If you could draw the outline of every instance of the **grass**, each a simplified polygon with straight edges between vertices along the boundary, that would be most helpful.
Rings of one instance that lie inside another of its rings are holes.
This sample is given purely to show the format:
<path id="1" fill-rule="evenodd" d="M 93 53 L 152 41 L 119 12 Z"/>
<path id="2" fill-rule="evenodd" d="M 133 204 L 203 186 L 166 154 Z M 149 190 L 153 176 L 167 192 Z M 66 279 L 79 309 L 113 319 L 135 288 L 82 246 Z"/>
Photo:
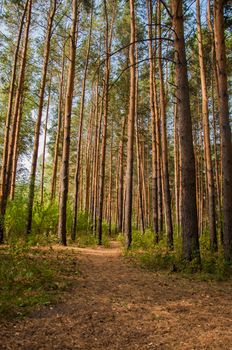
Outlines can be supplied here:
<path id="1" fill-rule="evenodd" d="M 172 251 L 168 250 L 166 244 L 165 239 L 163 239 L 157 244 L 154 243 L 154 236 L 150 229 L 143 234 L 138 231 L 133 231 L 133 239 L 131 249 L 128 251 L 123 251 L 125 256 L 137 265 L 144 269 L 152 271 L 165 271 L 171 273 L 179 273 L 183 276 L 189 278 L 194 278 L 198 280 L 207 281 L 211 280 L 222 281 L 229 279 L 232 275 L 232 264 L 229 264 L 224 261 L 223 254 L 220 246 L 219 248 L 219 252 L 213 254 L 210 250 L 209 238 L 207 233 L 200 237 L 201 264 L 199 264 L 199 261 L 194 259 L 190 262 L 183 260 L 181 256 L 181 240 L 175 235 L 174 244 L 175 249 Z M 123 236 L 121 234 L 117 239 L 123 244 L 124 240 Z"/>
<path id="2" fill-rule="evenodd" d="M 62 251 L 57 252 L 52 249 L 43 250 L 39 249 L 32 249 L 25 246 L 20 247 L 6 248 L 1 248 L 0 255 L 0 318 L 5 318 L 21 317 L 27 314 L 33 308 L 39 305 L 48 305 L 57 301 L 65 293 L 71 290 L 75 283 L 75 275 L 79 273 L 77 265 L 76 256 L 69 250 L 68 252 Z"/>

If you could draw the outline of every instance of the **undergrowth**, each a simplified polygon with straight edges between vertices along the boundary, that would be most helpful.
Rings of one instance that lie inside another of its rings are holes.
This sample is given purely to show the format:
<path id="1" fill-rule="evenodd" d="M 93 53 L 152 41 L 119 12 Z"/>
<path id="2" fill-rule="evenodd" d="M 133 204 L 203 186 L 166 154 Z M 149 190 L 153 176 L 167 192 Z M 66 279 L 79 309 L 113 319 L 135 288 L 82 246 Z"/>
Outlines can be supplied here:
<path id="1" fill-rule="evenodd" d="M 152 231 L 148 230 L 143 234 L 140 232 L 135 230 L 133 233 L 132 245 L 129 251 L 124 250 L 124 255 L 142 268 L 153 271 L 166 271 L 174 273 L 180 273 L 186 277 L 193 277 L 200 280 L 213 280 L 222 281 L 232 277 L 232 265 L 225 262 L 224 259 L 221 247 L 217 253 L 213 253 L 210 249 L 209 237 L 207 233 L 203 234 L 200 238 L 200 242 L 201 264 L 198 260 L 194 259 L 190 262 L 182 259 L 181 248 L 182 247 L 181 238 L 175 235 L 174 242 L 174 250 L 168 250 L 167 248 L 165 238 L 161 239 L 159 243 L 155 244 L 154 239 L 154 235 Z M 118 240 L 124 245 L 124 239 L 123 235 L 119 235 Z"/>
<path id="2" fill-rule="evenodd" d="M 14 201 L 9 201 L 5 217 L 5 242 L 10 245 L 23 245 L 25 244 L 31 246 L 39 245 L 45 246 L 57 243 L 58 241 L 57 233 L 58 223 L 58 202 L 56 201 L 51 202 L 49 197 L 45 194 L 43 206 L 41 204 L 38 192 L 35 196 L 33 211 L 32 230 L 30 235 L 26 236 L 27 218 L 27 195 L 24 187 L 19 187 L 15 196 Z M 77 221 L 76 244 L 82 247 L 87 246 L 96 246 L 98 242 L 97 238 L 92 231 L 92 224 L 88 215 L 84 212 L 79 211 Z M 67 204 L 67 222 L 66 226 L 68 243 L 73 244 L 70 238 L 73 218 L 72 206 L 69 201 Z M 109 246 L 109 241 L 108 226 L 106 222 L 103 222 L 103 231 L 102 246 Z"/>
<path id="3" fill-rule="evenodd" d="M 36 196 L 33 211 L 33 220 L 32 231 L 29 236 L 25 233 L 27 213 L 27 197 L 23 186 L 16 194 L 14 201 L 9 201 L 5 217 L 5 240 L 6 246 L 0 247 L 0 317 L 19 317 L 24 315 L 33 307 L 40 305 L 48 305 L 57 300 L 62 293 L 69 289 L 73 282 L 73 278 L 78 271 L 76 267 L 76 256 L 68 250 L 63 249 L 58 252 L 53 251 L 52 245 L 58 242 L 57 232 L 58 222 L 58 204 L 55 200 L 52 204 L 49 199 L 45 197 L 43 206 Z M 68 202 L 67 211 L 67 235 L 68 245 L 84 247 L 89 246 L 93 247 L 97 245 L 98 241 L 96 236 L 92 233 L 92 226 L 87 214 L 83 212 L 78 213 L 76 240 L 75 242 L 70 240 L 73 214 L 72 213 L 72 206 Z M 108 225 L 104 221 L 103 228 L 102 246 L 109 247 Z"/>
<path id="4" fill-rule="evenodd" d="M 10 248 L 1 248 L 0 253 L 0 317 L 4 318 L 21 317 L 28 313 L 30 310 L 38 305 L 49 305 L 57 301 L 62 294 L 68 291 L 73 287 L 75 280 L 74 276 L 79 273 L 76 257 L 73 252 L 59 251 L 55 252 L 52 248 L 45 250 L 38 250 L 30 248 L 27 246 L 13 246 Z"/>

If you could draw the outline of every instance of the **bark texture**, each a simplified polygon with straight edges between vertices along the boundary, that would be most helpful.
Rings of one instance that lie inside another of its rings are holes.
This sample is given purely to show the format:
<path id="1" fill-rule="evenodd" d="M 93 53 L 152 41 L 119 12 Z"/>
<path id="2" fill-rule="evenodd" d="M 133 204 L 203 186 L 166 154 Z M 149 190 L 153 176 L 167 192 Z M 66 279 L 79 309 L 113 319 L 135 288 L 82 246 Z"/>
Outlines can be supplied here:
<path id="1" fill-rule="evenodd" d="M 181 173 L 181 225 L 183 245 L 183 257 L 188 260 L 192 260 L 194 258 L 199 258 L 199 248 L 198 229 L 196 195 L 195 164 L 192 133 L 192 125 L 190 108 L 189 89 L 187 73 L 187 65 L 185 49 L 184 30 L 183 7 L 182 0 L 178 1 L 172 0 L 172 9 L 174 36 L 175 60 L 175 74 L 176 94 L 178 106 L 178 127 L 180 151 Z"/>

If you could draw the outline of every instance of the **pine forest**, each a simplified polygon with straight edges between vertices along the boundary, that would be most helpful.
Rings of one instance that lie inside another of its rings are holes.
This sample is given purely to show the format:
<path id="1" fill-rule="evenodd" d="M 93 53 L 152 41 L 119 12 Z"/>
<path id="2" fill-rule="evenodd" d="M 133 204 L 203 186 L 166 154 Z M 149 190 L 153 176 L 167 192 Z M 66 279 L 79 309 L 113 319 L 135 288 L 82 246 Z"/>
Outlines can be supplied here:
<path id="1" fill-rule="evenodd" d="M 232 1 L 223 0 L 1 0 L 0 5 L 0 286 L 0 332 L 4 349 L 231 349 L 232 333 L 228 323 L 232 321 L 231 303 L 232 249 L 232 142 L 231 138 L 232 84 Z M 13 321 L 17 319 L 16 330 L 12 332 Z"/>

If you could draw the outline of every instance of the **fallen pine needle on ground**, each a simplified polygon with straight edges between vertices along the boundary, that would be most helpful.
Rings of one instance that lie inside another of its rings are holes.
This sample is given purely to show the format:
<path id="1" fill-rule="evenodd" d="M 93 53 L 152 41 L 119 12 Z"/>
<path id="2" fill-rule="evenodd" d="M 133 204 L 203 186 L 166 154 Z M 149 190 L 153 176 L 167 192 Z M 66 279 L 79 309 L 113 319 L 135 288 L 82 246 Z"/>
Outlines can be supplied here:
<path id="1" fill-rule="evenodd" d="M 110 247 L 84 248 L 71 247 L 66 249 L 55 245 L 50 249 L 38 249 L 37 256 L 41 262 L 45 264 L 47 273 L 36 284 L 43 283 L 47 289 L 42 303 L 29 305 L 29 311 L 24 317 L 15 317 L 12 309 L 12 317 L 7 319 L 6 314 L 2 315 L 0 332 L 1 342 L 0 350 L 21 349 L 29 350 L 44 349 L 58 349 L 62 350 L 75 349 L 97 350 L 104 349 L 119 350 L 126 349 L 130 350 L 141 349 L 230 349 L 232 342 L 232 316 L 231 301 L 232 290 L 231 281 L 225 281 L 221 282 L 211 281 L 206 282 L 183 278 L 180 274 L 148 271 L 142 269 L 123 257 L 118 242 L 111 242 Z M 32 285 L 25 300 L 25 308 L 28 309 L 27 300 L 32 294 L 38 295 L 38 290 L 33 291 Z M 60 296 L 58 299 L 49 296 L 49 291 Z M 21 306 L 16 303 L 14 306 L 16 315 Z M 35 273 L 35 282 L 40 277 Z M 31 260 L 35 259 L 31 253 Z"/>

